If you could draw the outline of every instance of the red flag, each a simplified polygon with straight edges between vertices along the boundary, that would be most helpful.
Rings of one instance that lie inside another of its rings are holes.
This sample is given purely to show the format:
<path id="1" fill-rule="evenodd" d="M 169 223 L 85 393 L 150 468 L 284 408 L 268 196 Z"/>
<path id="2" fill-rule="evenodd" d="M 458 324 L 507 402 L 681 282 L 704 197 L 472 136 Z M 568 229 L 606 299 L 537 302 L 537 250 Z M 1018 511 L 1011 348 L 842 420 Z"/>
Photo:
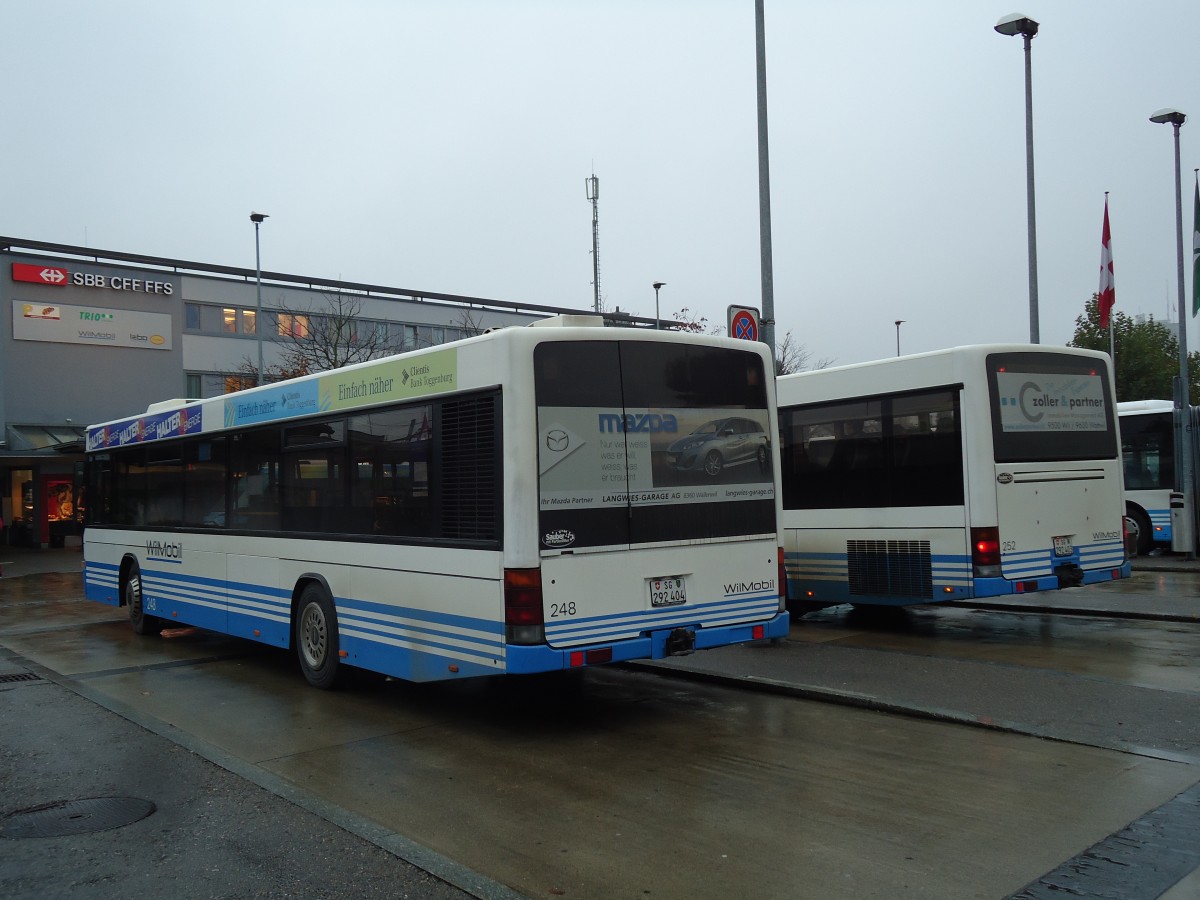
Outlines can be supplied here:
<path id="1" fill-rule="evenodd" d="M 1108 210 L 1107 194 L 1106 192 L 1102 238 L 1102 253 L 1098 297 L 1099 316 L 1100 328 L 1105 329 L 1109 328 L 1110 313 L 1115 303 L 1115 289 L 1114 274 L 1111 250 L 1111 241 Z"/>

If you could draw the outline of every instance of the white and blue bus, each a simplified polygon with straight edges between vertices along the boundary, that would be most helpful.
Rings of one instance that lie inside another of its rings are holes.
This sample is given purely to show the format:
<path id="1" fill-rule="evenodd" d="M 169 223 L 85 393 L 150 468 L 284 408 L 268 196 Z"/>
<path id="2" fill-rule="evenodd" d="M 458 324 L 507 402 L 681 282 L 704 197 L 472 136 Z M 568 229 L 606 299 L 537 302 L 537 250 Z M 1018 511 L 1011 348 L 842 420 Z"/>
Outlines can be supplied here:
<path id="1" fill-rule="evenodd" d="M 1126 514 L 1131 537 L 1136 541 L 1137 552 L 1144 555 L 1155 549 L 1171 549 L 1173 537 L 1170 497 L 1176 489 L 1176 461 L 1178 450 L 1175 407 L 1171 401 L 1162 400 L 1123 401 L 1117 404 L 1121 432 Z"/>
<path id="2" fill-rule="evenodd" d="M 599 317 L 569 316 L 200 401 L 158 404 L 145 414 L 88 428 L 87 475 L 90 499 L 84 543 L 86 597 L 128 607 L 132 628 L 142 635 L 181 623 L 294 650 L 309 683 L 330 688 L 346 666 L 418 681 L 568 669 L 785 636 L 788 626 L 783 583 L 774 387 L 769 356 L 761 344 L 665 331 L 602 327 Z"/>
<path id="3" fill-rule="evenodd" d="M 1125 555 L 1120 451 L 1114 393 L 1106 355 L 1096 352 L 1024 344 L 963 347 L 785 376 L 778 379 L 786 564 L 794 613 L 844 603 L 867 606 L 922 604 L 1049 590 L 1128 577 L 1131 569 Z"/>

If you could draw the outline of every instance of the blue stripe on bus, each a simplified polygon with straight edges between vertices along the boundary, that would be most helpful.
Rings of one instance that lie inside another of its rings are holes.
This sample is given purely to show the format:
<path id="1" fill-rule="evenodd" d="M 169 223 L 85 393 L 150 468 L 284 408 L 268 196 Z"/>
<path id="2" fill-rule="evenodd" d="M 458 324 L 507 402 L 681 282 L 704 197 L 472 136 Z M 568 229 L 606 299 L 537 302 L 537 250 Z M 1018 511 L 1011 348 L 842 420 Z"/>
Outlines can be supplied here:
<path id="1" fill-rule="evenodd" d="M 754 594 L 744 599 L 682 604 L 678 606 L 639 610 L 606 616 L 579 617 L 561 622 L 547 622 L 545 628 L 548 642 L 552 644 L 564 642 L 585 640 L 599 642 L 627 638 L 631 635 L 670 625 L 675 626 L 694 623 L 703 618 L 706 627 L 716 624 L 744 623 L 756 619 L 770 618 L 778 611 L 778 592 Z"/>
<path id="2" fill-rule="evenodd" d="M 725 626 L 695 628 L 695 648 L 699 650 L 755 640 L 754 629 L 760 626 L 763 630 L 763 639 L 785 638 L 789 632 L 790 620 L 788 613 L 782 611 L 766 621 Z M 528 646 L 509 645 L 507 649 L 506 671 L 514 675 L 568 669 L 572 653 L 585 653 L 591 644 L 559 649 L 543 645 Z M 618 662 L 636 659 L 658 659 L 667 657 L 667 639 L 675 625 L 652 631 L 646 635 L 604 646 L 612 652 L 611 661 Z"/>
<path id="3" fill-rule="evenodd" d="M 84 586 L 86 599 L 111 605 L 119 605 L 119 567 L 115 565 L 85 561 L 83 571 Z"/>
<path id="4" fill-rule="evenodd" d="M 339 621 L 339 648 L 346 653 L 345 661 L 398 677 L 418 681 L 486 674 L 543 671 L 568 667 L 569 653 L 601 644 L 612 648 L 614 660 L 665 657 L 665 636 L 676 627 L 692 625 L 702 616 L 711 624 L 696 628 L 696 649 L 752 640 L 754 627 L 762 627 L 764 639 L 787 636 L 788 616 L 778 612 L 778 594 L 774 591 L 741 593 L 724 600 L 653 610 L 644 610 L 546 625 L 547 640 L 582 640 L 587 642 L 563 649 L 506 645 L 504 622 L 341 597 L 334 599 Z M 291 592 L 280 588 L 142 567 L 143 594 L 152 613 L 166 619 L 286 648 L 291 638 Z M 85 583 L 90 600 L 111 593 L 115 604 L 120 566 L 89 562 L 85 567 Z M 647 633 L 630 639 L 629 632 Z"/>
<path id="5" fill-rule="evenodd" d="M 1171 543 L 1173 534 L 1171 517 L 1169 509 L 1147 509 L 1146 512 L 1149 517 L 1152 526 L 1151 535 L 1154 542 L 1159 543 Z"/>
<path id="6" fill-rule="evenodd" d="M 833 552 L 785 552 L 785 567 L 791 600 L 832 605 L 843 603 L 913 604 L 986 597 L 1018 593 L 1018 583 L 1036 582 L 1036 590 L 1058 590 L 1058 580 L 1052 569 L 1064 563 L 1077 563 L 1084 571 L 1084 585 L 1112 580 L 1114 570 L 1122 579 L 1131 575 L 1131 566 L 1125 559 L 1123 544 L 1119 539 L 1076 546 L 1072 554 L 1065 557 L 1055 557 L 1051 548 L 1004 554 L 1002 560 L 1004 576 L 995 578 L 974 578 L 970 556 L 954 554 L 931 555 L 932 597 L 850 594 L 848 554 Z"/>

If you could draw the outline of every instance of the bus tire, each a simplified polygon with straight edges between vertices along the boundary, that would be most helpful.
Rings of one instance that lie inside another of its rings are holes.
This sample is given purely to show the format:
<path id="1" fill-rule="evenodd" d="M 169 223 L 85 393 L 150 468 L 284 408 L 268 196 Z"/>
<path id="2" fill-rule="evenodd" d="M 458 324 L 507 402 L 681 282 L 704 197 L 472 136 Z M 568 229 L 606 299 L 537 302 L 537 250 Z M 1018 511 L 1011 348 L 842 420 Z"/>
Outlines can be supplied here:
<path id="1" fill-rule="evenodd" d="M 302 672 L 309 683 L 319 689 L 332 689 L 339 681 L 340 664 L 336 613 L 331 599 L 323 587 L 315 583 L 310 583 L 301 591 L 295 621 L 295 648 Z"/>
<path id="2" fill-rule="evenodd" d="M 127 573 L 122 590 L 124 602 L 128 609 L 128 614 L 132 629 L 138 635 L 155 635 L 161 633 L 164 627 L 163 619 L 145 612 L 140 575 L 140 570 L 137 564 L 133 563 Z"/>
<path id="3" fill-rule="evenodd" d="M 1137 555 L 1143 556 L 1149 553 L 1153 548 L 1153 532 L 1151 523 L 1147 514 L 1138 507 L 1127 506 L 1126 515 L 1130 530 L 1135 534 L 1135 550 Z"/>
<path id="4" fill-rule="evenodd" d="M 711 477 L 715 477 L 719 475 L 723 467 L 723 460 L 720 453 L 716 450 L 710 450 L 706 456 L 704 462 L 704 469 L 707 475 Z"/>

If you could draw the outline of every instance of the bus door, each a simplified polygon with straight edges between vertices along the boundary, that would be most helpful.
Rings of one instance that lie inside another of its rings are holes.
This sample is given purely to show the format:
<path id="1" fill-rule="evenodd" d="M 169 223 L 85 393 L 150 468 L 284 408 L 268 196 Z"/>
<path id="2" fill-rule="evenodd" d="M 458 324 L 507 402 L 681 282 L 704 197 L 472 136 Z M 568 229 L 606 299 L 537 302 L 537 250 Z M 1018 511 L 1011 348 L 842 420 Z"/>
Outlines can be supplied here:
<path id="1" fill-rule="evenodd" d="M 771 595 L 767 619 L 778 612 L 774 477 L 772 472 L 768 396 L 762 360 L 758 353 L 718 347 L 639 341 L 541 342 L 534 351 L 538 418 L 539 530 L 547 639 L 552 645 L 567 646 L 634 637 L 672 625 L 701 626 L 730 620 L 731 610 L 726 598 L 735 593 Z M 731 540 L 756 536 L 757 542 Z"/>

